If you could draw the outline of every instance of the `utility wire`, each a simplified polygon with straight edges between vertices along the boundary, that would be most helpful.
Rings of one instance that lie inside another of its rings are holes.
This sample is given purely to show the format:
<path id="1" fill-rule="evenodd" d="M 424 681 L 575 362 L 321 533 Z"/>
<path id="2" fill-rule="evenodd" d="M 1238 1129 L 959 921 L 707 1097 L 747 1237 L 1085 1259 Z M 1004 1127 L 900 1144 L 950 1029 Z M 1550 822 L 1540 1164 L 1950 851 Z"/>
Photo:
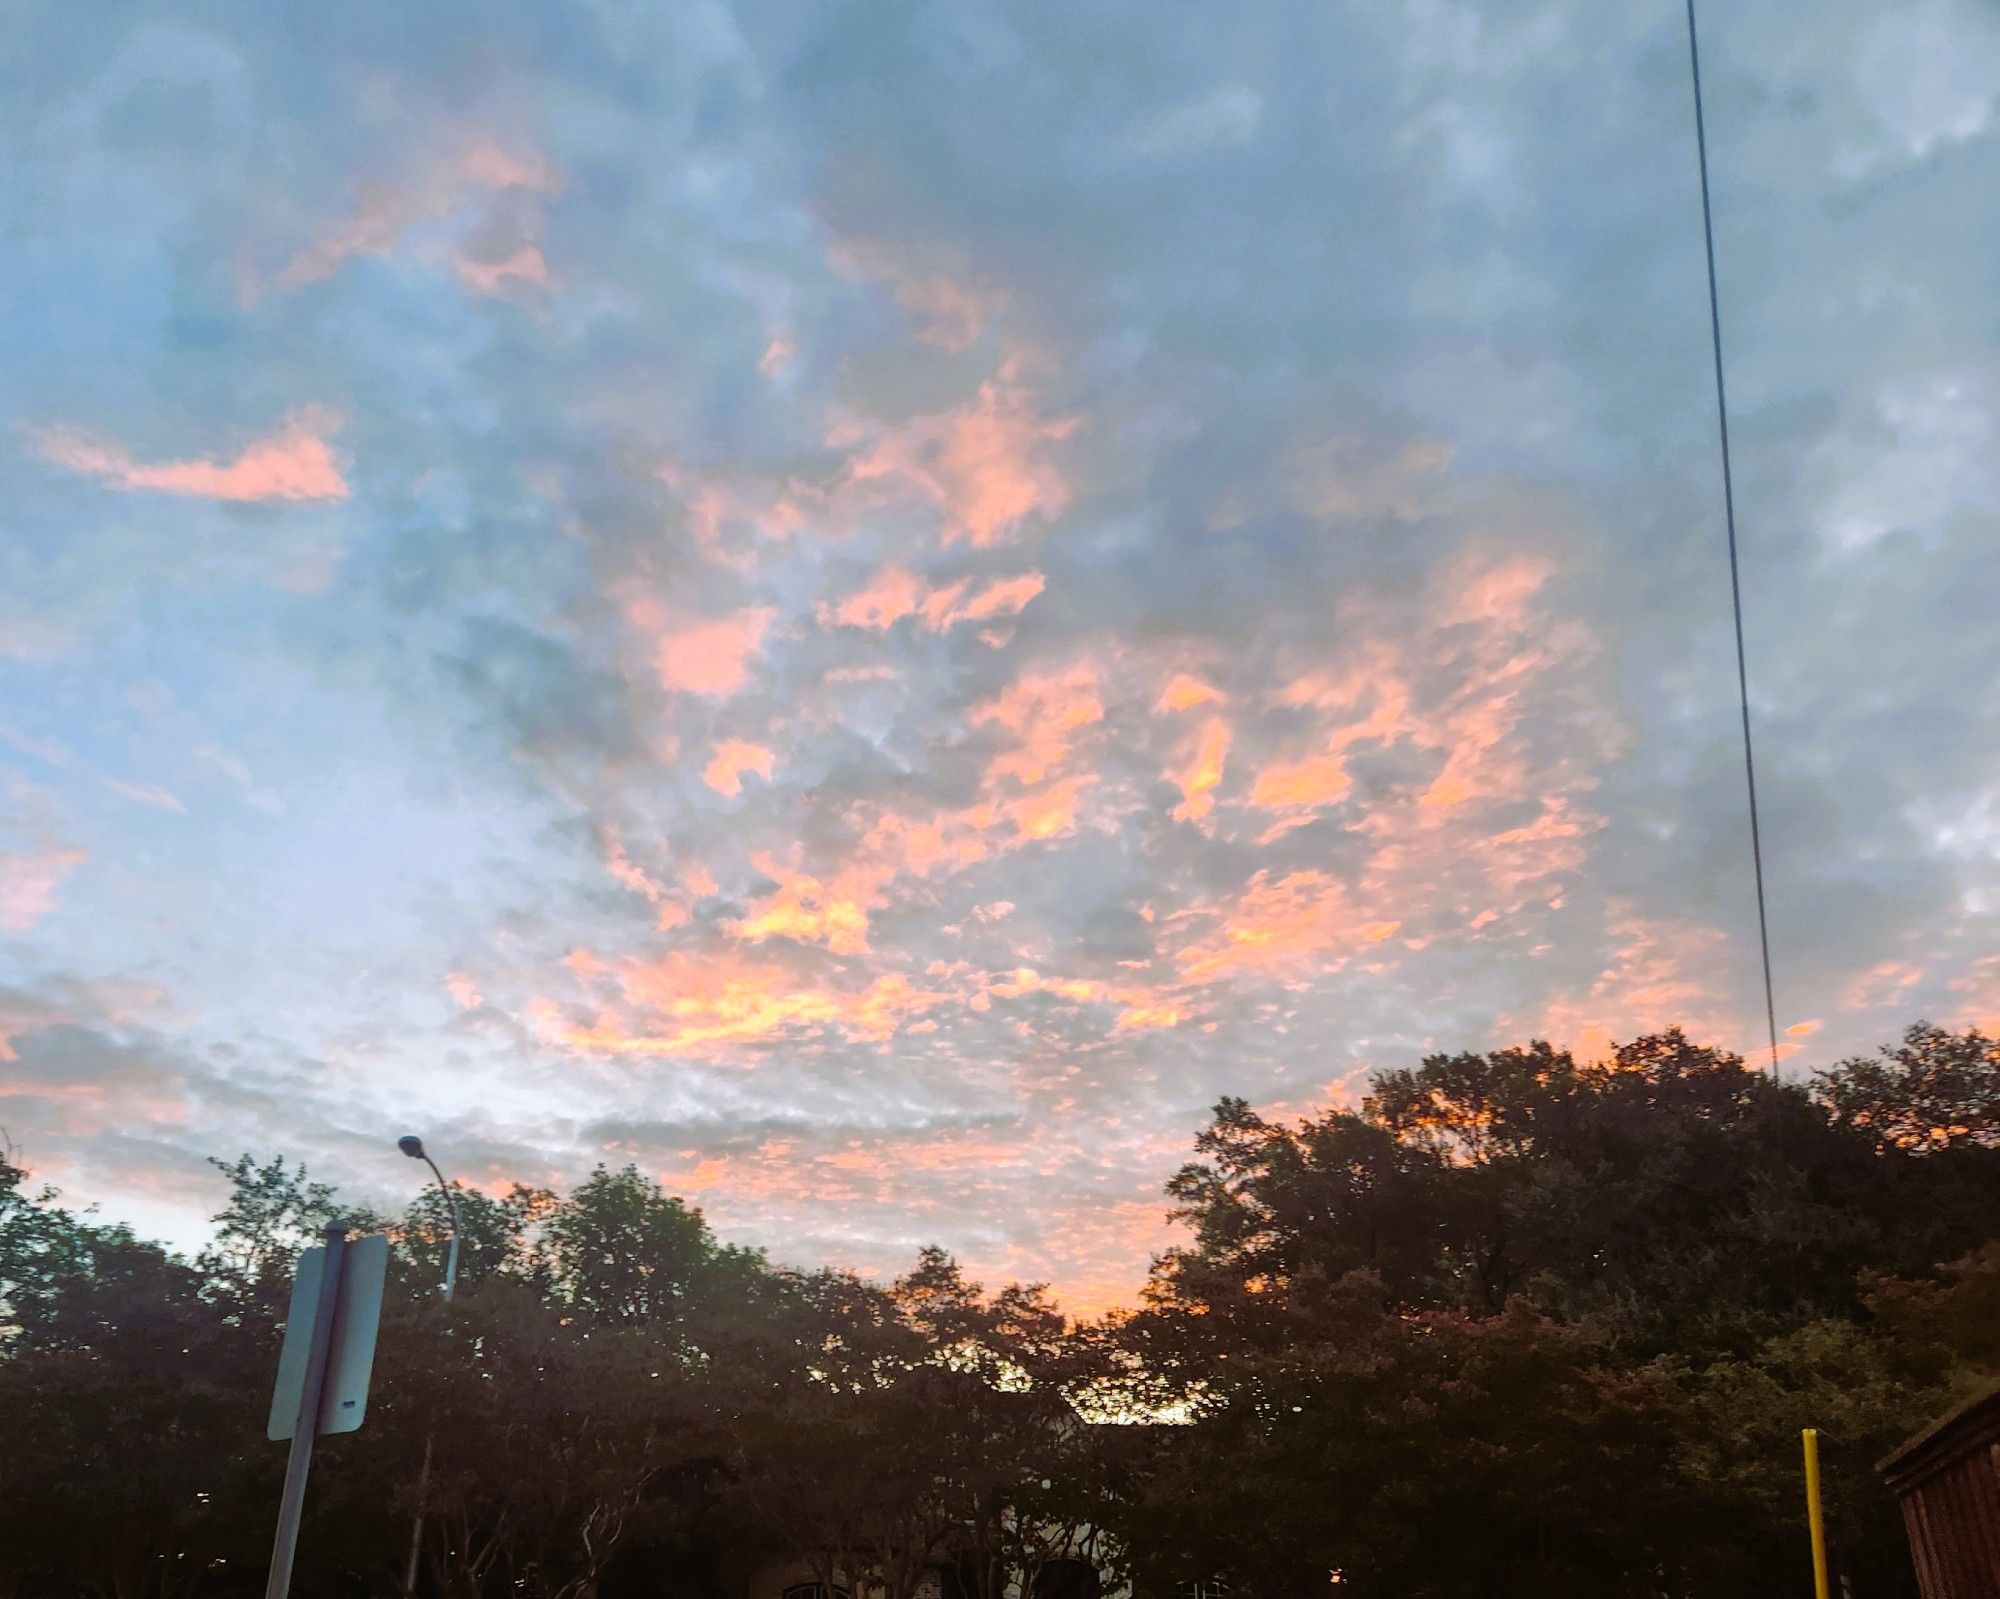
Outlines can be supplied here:
<path id="1" fill-rule="evenodd" d="M 1686 6 L 1694 102 L 1714 368 L 1743 747 L 1760 946 L 1772 1069 L 1776 1076 L 1779 1057 L 1748 688 L 1742 598 L 1733 489 L 1714 238 L 1704 124 L 1695 0 L 1687 0 Z"/>

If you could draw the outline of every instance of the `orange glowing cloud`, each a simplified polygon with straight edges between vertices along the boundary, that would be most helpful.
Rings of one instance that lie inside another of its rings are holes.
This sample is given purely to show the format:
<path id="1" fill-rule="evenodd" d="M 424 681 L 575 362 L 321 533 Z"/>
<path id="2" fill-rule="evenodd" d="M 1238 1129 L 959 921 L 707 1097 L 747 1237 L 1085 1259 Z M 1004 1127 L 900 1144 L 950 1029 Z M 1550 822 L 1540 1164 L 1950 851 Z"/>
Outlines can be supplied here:
<path id="1" fill-rule="evenodd" d="M 1009 1000 L 1031 995 L 1048 996 L 1078 1005 L 1116 1005 L 1121 1008 L 1113 1024 L 1114 1033 L 1166 1029 L 1178 1026 L 1188 1013 L 1183 1002 L 1168 993 L 1136 983 L 1115 984 L 1092 978 L 1063 978 L 1047 976 L 1032 968 L 1019 968 L 986 981 L 972 1001 L 974 1009 L 983 1008 L 982 1000 Z"/>
<path id="2" fill-rule="evenodd" d="M 758 869 L 777 883 L 777 889 L 751 907 L 750 914 L 729 927 L 736 937 L 751 944 L 775 937 L 822 945 L 836 954 L 862 954 L 868 951 L 869 910 L 879 901 L 878 884 L 871 874 L 859 868 L 839 874 L 831 884 L 781 865 L 767 855 L 754 858 Z"/>
<path id="3" fill-rule="evenodd" d="M 1260 769 L 1252 785 L 1250 799 L 1252 804 L 1265 809 L 1311 808 L 1336 803 L 1347 795 L 1352 786 L 1352 780 L 1341 757 L 1335 753 L 1286 762 L 1274 762 Z"/>
<path id="4" fill-rule="evenodd" d="M 1207 982 L 1236 973 L 1280 973 L 1303 966 L 1323 970 L 1335 968 L 1358 950 L 1395 936 L 1401 923 L 1369 916 L 1354 906 L 1343 883 L 1319 871 L 1296 871 L 1274 879 L 1267 871 L 1259 871 L 1235 901 L 1224 909 L 1214 931 L 1183 949 L 1177 958 L 1188 981 Z"/>
<path id="5" fill-rule="evenodd" d="M 331 413 L 309 410 L 294 413 L 271 436 L 251 443 L 231 461 L 219 462 L 207 458 L 161 462 L 139 462 L 124 447 L 71 430 L 53 430 L 36 435 L 35 444 L 45 460 L 126 492 L 153 492 L 236 503 L 273 503 L 343 500 L 351 493 L 325 437 L 339 425 Z"/>
<path id="6" fill-rule="evenodd" d="M 1186 1013 L 1180 1006 L 1170 1003 L 1132 1005 L 1119 1014 L 1115 1026 L 1118 1031 L 1165 1029 L 1176 1027 L 1185 1019 Z"/>
<path id="7" fill-rule="evenodd" d="M 1358 663 L 1342 673 L 1316 672 L 1291 681 L 1277 694 L 1278 703 L 1289 708 L 1317 710 L 1328 718 L 1321 751 L 1295 759 L 1273 761 L 1260 768 L 1251 786 L 1250 802 L 1261 809 L 1304 813 L 1346 800 L 1354 784 L 1343 753 L 1357 744 L 1427 737 L 1423 725 L 1411 715 L 1412 692 L 1399 665 L 1383 645 L 1364 645 Z M 1303 815 L 1280 825 L 1280 831 L 1309 819 Z"/>
<path id="8" fill-rule="evenodd" d="M 1231 743 L 1230 728 L 1220 717 L 1210 717 L 1203 724 L 1197 736 L 1192 756 L 1182 768 L 1165 774 L 1180 787 L 1183 798 L 1172 814 L 1176 820 L 1198 821 L 1212 810 L 1214 790 L 1220 785 Z"/>
<path id="9" fill-rule="evenodd" d="M 1555 999 L 1523 1027 L 1510 1017 L 1499 1022 L 1502 1031 L 1527 1032 L 1571 1048 L 1586 1058 L 1609 1058 L 1613 1041 L 1684 1024 L 1699 1036 L 1729 1039 L 1740 1033 L 1737 1019 L 1727 1014 L 1715 997 L 1727 991 L 1728 942 L 1719 929 L 1682 919 L 1642 917 L 1628 906 L 1614 906 L 1608 929 L 1613 952 L 1585 997 Z"/>
<path id="10" fill-rule="evenodd" d="M 666 894 L 663 886 L 629 858 L 621 834 L 614 828 L 607 826 L 600 831 L 600 846 L 608 873 L 623 886 L 657 903 Z"/>
<path id="11" fill-rule="evenodd" d="M 1923 970 L 1910 963 L 1893 959 L 1883 961 L 1852 978 L 1843 988 L 1841 998 L 1844 1007 L 1850 1009 L 1875 1008 L 1901 1002 L 1905 993 L 1924 978 Z"/>
<path id="12" fill-rule="evenodd" d="M 942 632 L 961 622 L 976 622 L 1017 615 L 1046 588 L 1046 580 L 1040 572 L 1030 571 L 1014 577 L 993 580 L 975 589 L 968 579 L 932 591 L 924 600 L 921 607 L 925 626 L 931 631 Z"/>
<path id="13" fill-rule="evenodd" d="M 1091 779 L 1076 774 L 1001 803 L 998 810 L 1014 827 L 1020 840 L 1043 840 L 1073 831 L 1082 794 Z"/>
<path id="14" fill-rule="evenodd" d="M 992 851 L 987 832 L 998 824 L 1000 814 L 996 805 L 984 803 L 960 810 L 943 812 L 920 820 L 886 811 L 869 822 L 860 845 L 867 858 L 893 863 L 897 870 L 925 878 L 945 866 L 957 871 L 985 859 Z"/>
<path id="15" fill-rule="evenodd" d="M 1219 690 L 1192 675 L 1181 673 L 1173 676 L 1165 686 L 1155 706 L 1156 711 L 1166 713 L 1183 711 L 1204 705 L 1223 703 L 1224 697 Z"/>
<path id="16" fill-rule="evenodd" d="M 1448 603 L 1443 607 L 1441 619 L 1448 625 L 1472 623 L 1518 627 L 1555 570 L 1546 559 L 1531 555 L 1518 555 L 1475 567 L 1461 567 Z"/>
<path id="17" fill-rule="evenodd" d="M 1960 999 L 1962 1021 L 1992 1037 L 2000 1037 L 2000 954 L 1983 956 L 1975 960 L 1967 970 L 1951 980 L 1949 990 Z"/>
<path id="18" fill-rule="evenodd" d="M 1092 1316 L 1132 1304 L 1133 1262 L 1144 1262 L 1186 1238 L 1182 1227 L 1170 1219 L 1156 1201 L 1135 1191 L 1135 1197 L 1080 1205 L 1063 1217 L 1060 1241 L 1044 1238 L 1013 1248 L 992 1261 L 968 1260 L 967 1265 L 990 1280 L 1051 1281 L 1065 1310 L 1073 1316 Z M 1155 1157 L 1148 1152 L 1131 1163 L 1166 1168 L 1179 1155 L 1164 1148 Z M 1077 1151 L 1058 1149 L 1049 1152 L 1074 1158 Z"/>
<path id="19" fill-rule="evenodd" d="M 1312 816 L 1314 805 L 1353 798 L 1347 781 L 1355 748 L 1368 744 L 1412 754 L 1430 755 L 1437 762 L 1419 784 L 1376 785 L 1349 826 L 1374 845 L 1357 889 L 1369 903 L 1396 905 L 1403 919 L 1433 918 L 1455 927 L 1514 926 L 1514 914 L 1531 903 L 1559 903 L 1563 881 L 1588 858 L 1589 839 L 1604 823 L 1584 802 L 1596 779 L 1592 762 L 1615 750 L 1621 733 L 1581 669 L 1595 649 L 1591 635 L 1572 620 L 1547 614 L 1543 597 L 1550 568 L 1538 557 L 1473 548 L 1439 569 L 1409 609 L 1420 632 L 1407 640 L 1382 626 L 1382 602 L 1357 598 L 1348 617 L 1346 659 L 1290 681 L 1276 698 L 1286 709 L 1316 711 L 1323 719 L 1319 750 L 1302 762 L 1280 762 L 1252 785 L 1252 803 L 1291 801 L 1273 834 Z"/>
<path id="20" fill-rule="evenodd" d="M 1007 777 L 1029 786 L 1043 781 L 1069 758 L 1075 733 L 1102 720 L 1104 714 L 1097 671 L 1089 662 L 1079 662 L 1060 672 L 1026 672 L 996 699 L 974 708 L 969 717 L 974 726 L 995 725 L 1014 735 L 1019 746 L 995 759 L 988 777 Z"/>
<path id="21" fill-rule="evenodd" d="M 742 791 L 742 777 L 745 772 L 755 772 L 766 782 L 770 781 L 774 770 L 775 756 L 772 750 L 743 740 L 729 739 L 718 745 L 715 755 L 702 774 L 704 782 L 715 791 L 729 797 L 737 797 Z"/>
<path id="22" fill-rule="evenodd" d="M 1003 850 L 1064 835 L 1074 829 L 1082 798 L 1095 780 L 1089 772 L 1071 770 L 1077 734 L 1102 720 L 1104 713 L 1096 668 L 1086 661 L 1061 670 L 1026 672 L 997 697 L 973 708 L 968 717 L 974 726 L 996 728 L 1008 738 L 987 764 L 976 803 L 918 818 L 891 813 L 855 818 L 863 826 L 862 855 L 883 878 L 903 872 L 926 877 L 942 869 L 960 870 Z"/>
<path id="23" fill-rule="evenodd" d="M 678 618 L 648 604 L 638 603 L 627 607 L 636 624 L 653 635 L 656 667 L 660 683 L 667 690 L 711 697 L 727 697 L 736 693 L 748 679 L 750 662 L 759 651 L 775 612 L 767 608 L 751 608 L 723 618 Z"/>
<path id="24" fill-rule="evenodd" d="M 971 402 L 955 410 L 917 417 L 895 426 L 852 425 L 834 430 L 827 443 L 837 448 L 861 447 L 847 468 L 852 484 L 910 491 L 943 515 L 945 543 L 965 541 L 979 548 L 999 543 L 1032 517 L 1053 519 L 1069 506 L 1071 489 L 1050 458 L 1050 446 L 1072 436 L 1079 424 L 1076 418 L 1047 419 L 1038 414 L 1027 391 L 1012 377 L 985 382 Z"/>
<path id="25" fill-rule="evenodd" d="M 474 979 L 467 973 L 460 971 L 451 971 L 444 976 L 444 987 L 461 1010 L 470 1011 L 481 1008 L 485 1001 Z"/>
<path id="26" fill-rule="evenodd" d="M 622 1000 L 587 1026 L 567 1023 L 547 1001 L 532 1009 L 531 1018 L 546 1037 L 576 1050 L 617 1055 L 697 1054 L 831 1031 L 862 1041 L 884 1043 L 912 1019 L 948 997 L 917 988 L 900 974 L 884 973 L 860 989 L 842 989 L 799 981 L 782 967 L 741 960 L 726 954 L 673 952 L 654 962 L 587 963 L 585 975 L 609 968 Z"/>
<path id="27" fill-rule="evenodd" d="M 991 580 L 979 586 L 967 578 L 934 589 L 911 571 L 892 564 L 879 569 L 862 588 L 837 605 L 820 605 L 816 613 L 822 624 L 885 631 L 907 617 L 916 616 L 927 631 L 943 633 L 959 623 L 984 621 L 1016 615 L 1046 588 L 1043 574 L 1031 571 L 1014 577 Z"/>
<path id="28" fill-rule="evenodd" d="M 665 930 L 684 924 L 690 916 L 690 907 L 686 900 L 671 893 L 668 888 L 631 859 L 618 829 L 607 825 L 600 829 L 599 846 L 607 873 L 623 887 L 646 898 L 657 910 L 657 925 Z M 699 873 L 704 886 L 690 886 L 696 894 L 715 892 L 715 883 L 704 873 Z"/>

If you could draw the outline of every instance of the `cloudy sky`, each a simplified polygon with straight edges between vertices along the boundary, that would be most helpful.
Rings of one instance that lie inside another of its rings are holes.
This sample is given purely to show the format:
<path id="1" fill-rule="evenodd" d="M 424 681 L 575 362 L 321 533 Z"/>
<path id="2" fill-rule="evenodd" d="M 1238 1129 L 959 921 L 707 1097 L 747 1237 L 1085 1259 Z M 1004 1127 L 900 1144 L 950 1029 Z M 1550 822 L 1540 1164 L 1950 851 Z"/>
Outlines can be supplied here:
<path id="1" fill-rule="evenodd" d="M 782 1260 L 894 1270 L 934 1239 L 990 1278 L 1046 1278 L 1078 1310 L 1129 1299 L 1164 1233 L 1159 1188 L 1220 1093 L 1301 1114 L 1426 1051 L 1552 1038 L 1588 1050 L 1667 1022 L 1749 1050 L 1762 1034 L 1682 12 L 1676 4 L 1422 0 L 1163 11 L 1118 0 L 438 4 L 29 6 L 0 71 L 0 1122 L 30 1166 L 111 1215 L 189 1243 L 220 1195 L 204 1155 L 284 1151 L 376 1203 L 413 1191 L 392 1139 L 415 1128 L 469 1181 L 558 1181 L 631 1159 Z M 1890 1038 L 1907 1019 L 2000 1020 L 2000 629 L 1995 629 L 2000 290 L 2000 11 L 1974 0 L 1717 5 L 1704 38 L 1777 984 L 1792 1074 Z"/>

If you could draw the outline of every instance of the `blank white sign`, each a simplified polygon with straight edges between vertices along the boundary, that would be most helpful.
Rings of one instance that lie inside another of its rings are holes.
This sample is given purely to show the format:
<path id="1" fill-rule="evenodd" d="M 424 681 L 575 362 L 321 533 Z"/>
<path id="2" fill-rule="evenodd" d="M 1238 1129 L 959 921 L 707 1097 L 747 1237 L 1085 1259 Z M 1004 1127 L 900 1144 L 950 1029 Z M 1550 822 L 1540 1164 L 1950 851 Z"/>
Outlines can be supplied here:
<path id="1" fill-rule="evenodd" d="M 357 1431 L 365 1416 L 389 1251 L 387 1237 L 379 1234 L 353 1240 L 343 1247 L 341 1280 L 317 1431 L 320 1435 Z M 311 1336 L 325 1282 L 326 1248 L 318 1245 L 301 1253 L 292 1291 L 266 1435 L 275 1441 L 292 1438 L 301 1402 Z"/>

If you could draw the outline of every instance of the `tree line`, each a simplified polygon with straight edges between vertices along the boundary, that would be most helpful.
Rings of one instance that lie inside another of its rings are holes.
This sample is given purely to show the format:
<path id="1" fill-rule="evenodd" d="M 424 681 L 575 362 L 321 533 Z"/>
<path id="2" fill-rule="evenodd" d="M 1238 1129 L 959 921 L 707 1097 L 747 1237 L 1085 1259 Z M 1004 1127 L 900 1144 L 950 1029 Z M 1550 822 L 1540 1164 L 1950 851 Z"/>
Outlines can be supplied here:
<path id="1" fill-rule="evenodd" d="M 1672 1030 L 1589 1064 L 1542 1043 L 1377 1073 L 1360 1105 L 1281 1125 L 1225 1098 L 1167 1191 L 1187 1241 L 1155 1261 L 1136 1309 L 1075 1323 L 1035 1284 L 985 1291 L 935 1248 L 886 1285 L 838 1270 L 794 1270 L 718 1240 L 702 1215 L 635 1169 L 599 1169 L 568 1192 L 461 1190 L 459 1293 L 438 1295 L 449 1223 L 434 1189 L 397 1217 L 365 1214 L 286 1159 L 218 1161 L 230 1191 L 207 1246 L 188 1258 L 64 1204 L 14 1152 L 0 1158 L 0 1599 L 223 1599 L 260 1592 L 284 1451 L 261 1436 L 294 1259 L 330 1216 L 389 1234 L 395 1246 L 367 1427 L 320 1444 L 294 1588 L 305 1599 L 403 1592 L 414 1523 L 423 1523 L 413 1590 L 427 1599 L 740 1599 L 752 1570 L 782 1559 L 856 1599 L 914 1599 L 931 1572 L 949 1599 L 1049 1594 L 1079 1560 L 1141 1596 L 1348 1594 L 1447 1599 L 1570 1592 L 1663 1599 L 1777 1590 L 1798 1581 L 1805 1556 L 1797 1431 L 1822 1429 L 1834 1564 L 1862 1599 L 1915 1593 L 1899 1520 L 1871 1466 L 1948 1405 L 2000 1380 L 2000 1042 L 1919 1024 L 1894 1045 L 1794 1085 Z"/>

